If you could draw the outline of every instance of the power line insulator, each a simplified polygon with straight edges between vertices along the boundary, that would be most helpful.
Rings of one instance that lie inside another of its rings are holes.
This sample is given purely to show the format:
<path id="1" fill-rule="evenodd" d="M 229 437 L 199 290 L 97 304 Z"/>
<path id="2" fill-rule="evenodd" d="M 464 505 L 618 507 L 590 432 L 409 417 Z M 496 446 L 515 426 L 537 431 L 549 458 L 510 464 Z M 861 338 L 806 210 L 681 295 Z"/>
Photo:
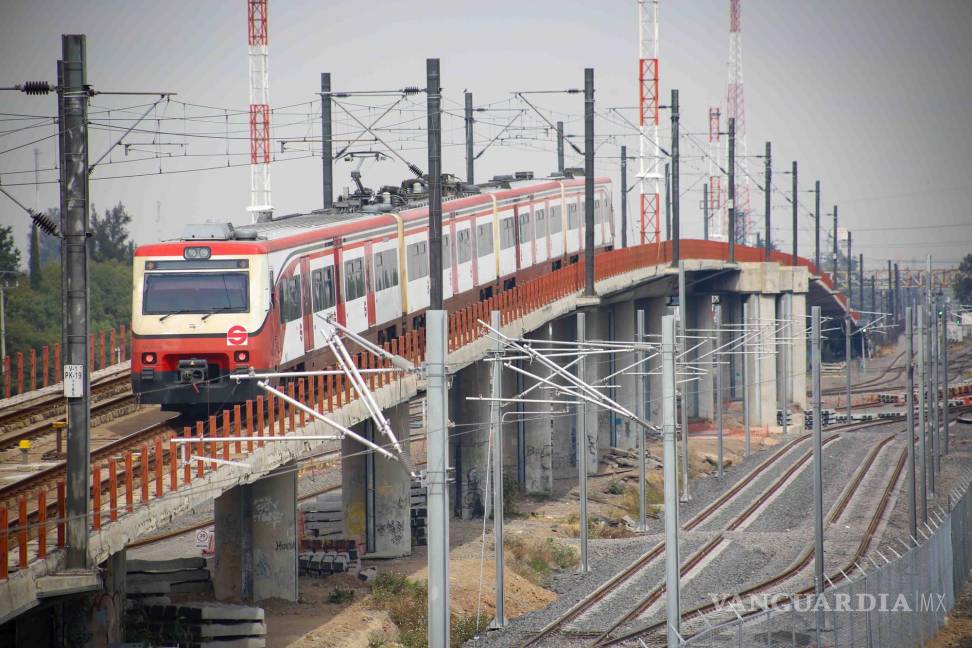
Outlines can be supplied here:
<path id="1" fill-rule="evenodd" d="M 27 81 L 21 87 L 22 91 L 29 95 L 45 95 L 51 93 L 52 87 L 49 82 L 43 81 Z"/>
<path id="2" fill-rule="evenodd" d="M 30 216 L 37 227 L 47 234 L 53 236 L 58 236 L 56 225 L 47 215 L 30 210 Z"/>

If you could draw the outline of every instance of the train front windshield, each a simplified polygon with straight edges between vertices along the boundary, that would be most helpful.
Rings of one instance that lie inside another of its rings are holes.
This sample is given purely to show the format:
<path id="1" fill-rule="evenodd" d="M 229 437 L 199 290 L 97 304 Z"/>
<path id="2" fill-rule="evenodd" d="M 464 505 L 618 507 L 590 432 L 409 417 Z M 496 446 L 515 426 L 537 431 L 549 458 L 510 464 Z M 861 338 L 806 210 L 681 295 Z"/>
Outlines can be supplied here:
<path id="1" fill-rule="evenodd" d="M 238 313 L 247 312 L 249 293 L 247 272 L 229 272 L 219 273 L 209 272 L 207 273 L 149 273 L 145 275 L 142 314 L 207 313 Z"/>

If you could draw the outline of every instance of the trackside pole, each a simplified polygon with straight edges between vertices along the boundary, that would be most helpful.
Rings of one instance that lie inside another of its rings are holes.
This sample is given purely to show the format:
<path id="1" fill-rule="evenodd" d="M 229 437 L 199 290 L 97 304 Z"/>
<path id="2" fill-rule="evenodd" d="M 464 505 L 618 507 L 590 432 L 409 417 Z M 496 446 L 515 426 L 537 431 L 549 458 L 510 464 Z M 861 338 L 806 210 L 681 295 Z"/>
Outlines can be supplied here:
<path id="1" fill-rule="evenodd" d="M 428 310 L 427 315 L 427 404 L 428 409 L 427 438 L 428 447 L 427 462 L 428 537 L 427 541 L 428 581 L 428 636 L 430 648 L 449 648 L 450 601 L 449 596 L 449 517 L 447 480 L 448 436 L 447 383 L 446 365 L 447 313 L 441 310 Z"/>
<path id="2" fill-rule="evenodd" d="M 922 502 L 922 523 L 926 523 L 928 518 L 927 500 L 928 482 L 929 482 L 927 452 L 927 431 L 925 411 L 925 389 L 926 385 L 924 331 L 924 320 L 925 310 L 924 306 L 917 306 L 917 315 L 918 355 L 916 362 L 919 368 L 919 384 L 918 388 L 919 402 L 918 408 L 919 418 L 919 446 L 921 457 L 921 471 L 920 498 Z"/>
<path id="3" fill-rule="evenodd" d="M 812 417 L 813 437 L 813 457 L 814 479 L 813 485 L 814 503 L 814 529 L 815 541 L 814 564 L 814 589 L 817 597 L 822 596 L 824 589 L 823 500 L 822 460 L 821 379 L 820 367 L 821 353 L 820 307 L 812 306 L 812 328 L 811 351 L 813 394 L 813 413 Z M 816 645 L 822 645 L 821 636 L 825 621 L 823 609 L 817 609 L 815 627 Z"/>
<path id="4" fill-rule="evenodd" d="M 748 301 L 744 301 L 742 307 L 742 324 L 741 331 L 743 342 L 740 346 L 740 352 L 742 365 L 743 399 L 743 417 L 744 439 L 745 456 L 749 457 L 751 453 L 750 407 L 749 392 L 749 374 L 747 349 L 748 345 Z"/>
<path id="5" fill-rule="evenodd" d="M 583 399 L 579 407 L 577 442 L 577 461 L 579 485 L 578 490 L 580 503 L 579 520 L 580 562 L 580 572 L 585 573 L 589 572 L 588 551 L 587 452 L 588 439 L 587 420 L 587 401 Z M 582 343 L 586 341 L 586 315 L 583 311 L 576 314 L 577 342 Z M 586 361 L 582 354 L 578 363 L 578 376 L 581 381 L 587 382 L 586 369 Z"/>
<path id="6" fill-rule="evenodd" d="M 948 351 L 948 333 L 949 311 L 949 301 L 946 299 L 943 305 L 943 330 L 942 353 L 942 360 L 944 368 L 942 376 L 944 406 L 943 419 L 943 450 L 946 455 L 949 451 L 949 374 Z"/>
<path id="7" fill-rule="evenodd" d="M 941 450 L 940 436 L 939 379 L 939 365 L 938 308 L 937 296 L 933 296 L 930 306 L 929 335 L 928 343 L 930 348 L 930 399 L 932 432 L 931 436 L 932 448 L 933 474 L 939 475 L 941 470 L 940 462 Z"/>
<path id="8" fill-rule="evenodd" d="M 914 408 L 914 357 L 912 308 L 908 306 L 905 310 L 906 362 L 906 416 L 907 450 L 908 464 L 907 483 L 909 507 L 909 522 L 911 537 L 917 538 L 917 523 L 915 477 L 915 458 L 914 437 L 915 431 Z"/>
<path id="9" fill-rule="evenodd" d="M 501 356 L 503 349 L 503 341 L 494 335 L 493 346 L 493 364 L 491 370 L 491 388 L 493 400 L 490 405 L 491 435 L 493 439 L 493 501 L 496 599 L 495 606 L 495 618 L 491 627 L 501 628 L 506 626 L 505 609 L 504 565 L 503 450 L 500 402 L 502 395 L 502 369 Z M 491 326 L 497 330 L 501 327 L 499 310 L 492 310 L 491 315 Z"/>
<path id="10" fill-rule="evenodd" d="M 722 366 L 718 360 L 719 350 L 721 346 L 721 328 L 722 324 L 721 303 L 715 303 L 714 308 L 714 325 L 716 330 L 714 341 L 714 351 L 712 359 L 712 364 L 715 377 L 715 402 L 717 437 L 717 453 L 718 475 L 721 479 L 724 475 L 724 434 L 722 409 L 723 405 L 722 382 Z"/>
<path id="11" fill-rule="evenodd" d="M 791 346 L 790 337 L 792 333 L 790 324 L 791 306 L 790 294 L 786 293 L 783 296 L 783 317 L 784 321 L 782 327 L 784 344 L 783 345 L 783 373 L 782 388 L 783 392 L 782 397 L 782 431 L 785 436 L 788 432 L 789 388 L 789 382 L 792 372 L 791 365 Z M 796 167 L 794 161 L 794 174 Z"/>
<path id="12" fill-rule="evenodd" d="M 645 427 L 638 425 L 639 483 L 638 487 L 639 497 L 639 516 L 637 526 L 637 532 L 647 532 L 646 513 L 646 436 Z M 636 400 L 636 414 L 646 420 L 646 384 L 648 371 L 645 360 L 646 352 L 640 349 L 637 353 L 638 367 L 638 396 Z M 645 311 L 639 308 L 636 312 L 636 343 L 642 346 L 645 342 Z"/>
<path id="13" fill-rule="evenodd" d="M 681 395 L 681 414 L 680 418 L 682 431 L 682 455 L 681 459 L 682 471 L 682 501 L 690 501 L 689 482 L 689 446 L 688 423 L 688 400 L 689 382 L 682 382 Z M 679 317 L 679 325 L 678 329 L 682 342 L 680 347 L 684 355 L 689 347 L 686 336 L 687 328 L 687 311 L 686 280 L 684 263 L 680 261 L 678 265 L 679 299 L 678 313 Z M 688 365 L 688 357 L 682 357 L 682 365 Z"/>
<path id="14" fill-rule="evenodd" d="M 852 323 L 849 313 L 845 318 L 845 352 L 846 396 L 847 400 L 846 407 L 846 414 L 847 424 L 852 422 L 851 364 L 852 352 L 852 346 L 851 329 Z M 850 308 L 850 301 L 848 301 L 848 308 Z"/>
<path id="15" fill-rule="evenodd" d="M 676 438 L 675 385 L 676 381 L 675 362 L 675 318 L 671 314 L 662 317 L 663 434 L 664 513 L 665 531 L 667 641 L 669 646 L 680 646 L 680 611 L 678 529 L 678 502 L 676 464 Z"/>

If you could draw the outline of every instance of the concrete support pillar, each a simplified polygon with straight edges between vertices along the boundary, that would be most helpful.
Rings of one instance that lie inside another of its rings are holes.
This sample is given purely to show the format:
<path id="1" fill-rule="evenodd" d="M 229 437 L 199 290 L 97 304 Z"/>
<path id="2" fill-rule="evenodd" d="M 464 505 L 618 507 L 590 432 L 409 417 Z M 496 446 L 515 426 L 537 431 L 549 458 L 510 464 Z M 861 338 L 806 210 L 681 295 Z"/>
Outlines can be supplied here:
<path id="1" fill-rule="evenodd" d="M 288 464 L 251 484 L 237 486 L 226 491 L 215 500 L 215 564 L 213 580 L 216 598 L 258 601 L 273 597 L 296 602 L 298 594 L 297 565 L 297 496 L 296 465 Z"/>
<path id="2" fill-rule="evenodd" d="M 641 377 L 631 374 L 643 371 L 643 367 L 637 367 L 606 381 L 619 386 L 614 391 L 617 402 L 632 411 L 636 411 L 636 400 L 640 395 L 638 389 Z M 614 336 L 617 341 L 629 343 L 633 341 L 635 336 L 635 301 L 628 300 L 614 305 Z M 626 449 L 633 449 L 637 447 L 637 439 L 640 428 L 626 418 L 614 416 L 617 441 L 617 446 Z M 636 362 L 636 354 L 632 351 L 616 354 L 614 364 L 616 372 Z"/>
<path id="3" fill-rule="evenodd" d="M 355 440 L 345 438 L 342 442 L 342 500 L 344 511 L 344 527 L 346 537 L 357 541 L 362 553 L 374 557 L 388 558 L 409 555 L 411 551 L 410 504 L 410 477 L 401 463 L 367 450 Z M 403 403 L 384 411 L 398 438 L 408 438 L 409 403 Z M 387 442 L 381 438 L 376 438 L 374 425 L 369 419 L 351 428 L 356 432 L 377 443 Z"/>
<path id="4" fill-rule="evenodd" d="M 490 411 L 489 402 L 467 400 L 469 396 L 490 397 L 490 364 L 482 360 L 464 368 L 453 377 L 453 390 L 457 391 L 457 406 L 452 416 L 457 434 L 455 438 L 459 446 L 459 461 L 456 478 L 460 481 L 461 500 L 458 504 L 462 520 L 483 515 L 486 492 L 486 474 Z"/>
<path id="5" fill-rule="evenodd" d="M 648 378 L 648 405 L 646 412 L 649 422 L 660 426 L 662 418 L 662 391 L 661 356 L 656 352 L 655 357 L 648 361 L 648 370 L 651 375 Z M 653 297 L 638 303 L 646 310 L 646 332 L 650 342 L 660 347 L 662 318 L 667 312 L 666 300 L 661 297 Z"/>
<path id="6" fill-rule="evenodd" d="M 606 409 L 590 405 L 587 408 L 587 429 L 589 438 L 587 450 L 588 474 L 595 474 L 598 468 L 598 460 L 601 453 L 612 445 L 612 426 L 617 418 L 614 413 Z M 586 340 L 611 340 L 611 318 L 608 305 L 587 311 L 586 326 Z M 586 364 L 586 375 L 589 382 L 603 386 L 605 382 L 598 382 L 609 374 L 610 361 L 607 356 L 588 356 Z M 613 390 L 605 389 L 606 393 L 610 396 Z M 576 339 L 576 335 L 572 338 L 561 339 Z"/>
<path id="7" fill-rule="evenodd" d="M 692 415 L 703 419 L 714 420 L 714 376 L 709 368 L 712 360 L 713 342 L 707 341 L 698 348 L 693 357 L 702 358 L 695 363 L 698 368 L 707 370 L 699 378 L 694 387 L 690 392 L 692 396 Z M 713 315 L 711 296 L 706 295 L 693 298 L 690 302 L 689 315 L 693 323 L 691 328 L 697 329 L 689 334 L 699 338 L 712 336 L 715 325 Z M 693 344 L 699 344 L 703 340 L 697 339 Z"/>
<path id="8" fill-rule="evenodd" d="M 792 346 L 792 360 L 791 365 L 793 369 L 791 400 L 794 405 L 806 411 L 808 407 L 807 383 L 809 371 L 807 352 L 807 316 L 806 293 L 792 293 L 791 303 L 793 324 L 791 328 L 793 341 Z M 797 424 L 803 419 L 796 417 L 793 422 Z"/>
<path id="9" fill-rule="evenodd" d="M 776 314 L 776 296 L 772 294 L 756 294 L 749 299 L 752 324 L 759 328 L 759 335 L 750 349 L 752 353 L 750 357 L 755 366 L 749 375 L 754 377 L 751 387 L 753 410 L 753 424 L 771 426 L 776 426 L 777 392 Z"/>
<path id="10" fill-rule="evenodd" d="M 554 485 L 554 472 L 563 473 L 562 464 L 570 464 L 571 446 L 568 438 L 565 444 L 562 439 L 555 459 L 552 438 L 555 422 L 569 421 L 570 417 L 562 416 L 558 417 L 544 416 L 545 412 L 549 414 L 555 409 L 559 411 L 563 406 L 533 403 L 525 406 L 533 412 L 524 423 L 524 432 L 526 475 L 525 490 L 529 493 L 552 493 Z M 553 324 L 548 324 L 527 336 L 533 339 L 549 341 Z M 550 374 L 537 363 L 526 365 L 525 370 L 545 378 Z M 549 399 L 550 392 L 539 387 L 532 390 L 528 398 Z M 526 377 L 523 382 L 524 390 L 532 387 L 538 382 Z"/>

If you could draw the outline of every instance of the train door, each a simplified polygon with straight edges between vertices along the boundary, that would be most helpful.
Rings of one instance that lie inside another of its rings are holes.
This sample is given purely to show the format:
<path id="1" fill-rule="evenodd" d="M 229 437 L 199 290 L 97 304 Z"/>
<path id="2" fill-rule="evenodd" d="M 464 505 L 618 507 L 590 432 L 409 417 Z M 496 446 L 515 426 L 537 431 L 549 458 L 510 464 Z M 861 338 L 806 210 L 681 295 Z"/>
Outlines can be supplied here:
<path id="1" fill-rule="evenodd" d="M 342 261 L 341 268 L 342 280 L 340 284 L 343 290 L 343 302 L 345 322 L 345 326 L 355 332 L 364 332 L 368 327 L 368 311 L 367 302 L 368 298 L 366 264 L 364 247 L 357 247 L 352 249 L 343 249 L 341 257 Z"/>
<path id="2" fill-rule="evenodd" d="M 306 256 L 301 258 L 300 263 L 301 296 L 302 306 L 302 326 L 304 349 L 305 354 L 313 350 L 315 341 L 311 292 L 309 261 Z"/>
<path id="3" fill-rule="evenodd" d="M 279 319 L 282 339 L 281 352 L 281 363 L 286 364 L 304 355 L 304 335 L 303 302 L 300 267 L 300 262 L 295 260 L 289 273 L 285 269 L 281 274 L 278 285 Z"/>
<path id="4" fill-rule="evenodd" d="M 337 287 L 336 274 L 337 265 L 334 256 L 328 255 L 311 260 L 309 264 L 314 343 L 314 348 L 324 348 L 325 340 L 331 329 L 328 323 L 328 319 L 334 316 L 337 310 L 336 291 Z M 342 323 L 342 316 L 338 315 L 338 321 Z"/>

